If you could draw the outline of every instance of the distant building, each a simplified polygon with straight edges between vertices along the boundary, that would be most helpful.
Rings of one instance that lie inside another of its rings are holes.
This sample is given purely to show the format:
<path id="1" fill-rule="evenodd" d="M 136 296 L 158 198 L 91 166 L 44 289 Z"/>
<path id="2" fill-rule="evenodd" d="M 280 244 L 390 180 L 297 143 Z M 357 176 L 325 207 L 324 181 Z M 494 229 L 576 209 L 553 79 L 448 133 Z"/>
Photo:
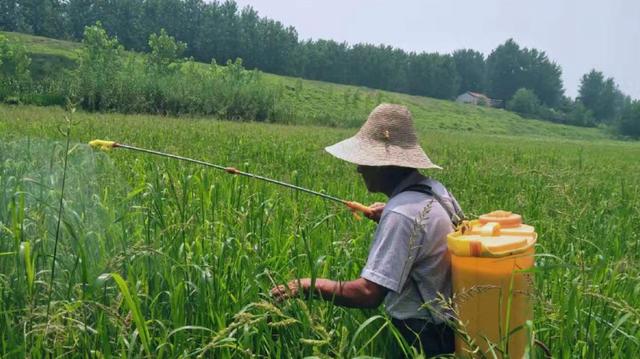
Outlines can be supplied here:
<path id="1" fill-rule="evenodd" d="M 456 97 L 456 102 L 461 103 L 465 103 L 483 106 L 496 107 L 502 107 L 504 101 L 500 100 L 492 99 L 487 96 L 483 94 L 469 91 L 468 91 Z"/>

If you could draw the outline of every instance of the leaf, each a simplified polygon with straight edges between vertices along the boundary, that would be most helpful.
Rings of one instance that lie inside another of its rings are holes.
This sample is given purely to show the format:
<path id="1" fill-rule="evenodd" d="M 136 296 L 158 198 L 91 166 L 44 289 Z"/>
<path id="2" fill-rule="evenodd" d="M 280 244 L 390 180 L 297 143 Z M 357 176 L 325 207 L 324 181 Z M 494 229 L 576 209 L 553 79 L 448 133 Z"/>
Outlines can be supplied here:
<path id="1" fill-rule="evenodd" d="M 35 264 L 31 257 L 31 249 L 30 242 L 23 242 L 20 247 L 20 251 L 24 256 L 25 272 L 28 286 L 30 294 L 32 292 L 35 276 Z"/>
<path id="2" fill-rule="evenodd" d="M 210 333 L 214 333 L 214 331 L 209 328 L 204 327 L 200 326 L 183 326 L 172 331 L 166 336 L 169 337 L 170 337 L 177 333 L 188 330 L 201 330 L 206 331 Z"/>
<path id="3" fill-rule="evenodd" d="M 361 332 L 373 322 L 379 319 L 383 319 L 384 321 L 384 317 L 380 315 L 376 315 L 368 319 L 361 324 L 358 328 L 354 334 L 352 338 L 352 344 L 354 343 Z"/>
<path id="4" fill-rule="evenodd" d="M 151 356 L 151 353 L 149 339 L 149 332 L 146 323 L 142 314 L 136 297 L 132 296 L 125 280 L 117 273 L 111 273 L 111 276 L 116 283 L 121 293 L 124 298 L 128 308 L 132 312 L 134 321 L 138 330 L 140 338 L 148 355 Z"/>

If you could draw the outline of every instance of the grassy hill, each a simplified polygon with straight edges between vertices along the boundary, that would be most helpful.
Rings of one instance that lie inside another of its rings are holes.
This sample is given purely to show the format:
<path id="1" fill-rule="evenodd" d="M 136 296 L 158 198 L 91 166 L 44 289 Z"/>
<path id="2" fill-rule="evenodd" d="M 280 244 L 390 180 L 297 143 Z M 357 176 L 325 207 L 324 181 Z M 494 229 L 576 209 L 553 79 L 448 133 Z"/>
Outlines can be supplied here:
<path id="1" fill-rule="evenodd" d="M 500 109 L 487 108 L 424 97 L 414 96 L 354 86 L 342 85 L 269 74 L 264 74 L 265 80 L 282 90 L 281 101 L 305 116 L 298 116 L 286 122 L 298 124 L 308 124 L 335 127 L 358 127 L 366 118 L 371 109 L 381 102 L 389 102 L 407 105 L 412 111 L 418 127 L 422 130 L 442 130 L 460 132 L 537 137 L 595 140 L 607 139 L 611 136 L 604 129 L 584 128 L 556 124 L 539 120 L 525 119 L 514 113 Z M 32 73 L 35 78 L 42 78 L 48 74 L 58 72 L 75 66 L 77 56 L 75 51 L 82 46 L 78 43 L 16 33 L 3 33 L 12 41 L 23 43 L 32 58 Z"/>

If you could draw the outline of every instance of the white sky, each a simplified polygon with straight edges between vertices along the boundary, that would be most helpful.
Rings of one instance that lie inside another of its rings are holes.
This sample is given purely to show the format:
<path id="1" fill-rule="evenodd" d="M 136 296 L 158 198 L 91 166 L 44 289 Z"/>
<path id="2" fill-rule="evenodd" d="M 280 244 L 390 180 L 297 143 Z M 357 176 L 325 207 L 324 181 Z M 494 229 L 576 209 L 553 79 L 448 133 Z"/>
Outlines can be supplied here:
<path id="1" fill-rule="evenodd" d="M 564 85 L 567 95 L 575 97 L 581 76 L 594 68 L 615 79 L 622 91 L 640 100 L 640 0 L 485 0 L 481 1 L 461 0 L 295 0 L 236 0 L 240 8 L 250 4 L 259 14 L 295 27 L 301 39 L 331 39 L 352 44 L 360 42 L 392 45 L 406 50 L 448 53 L 460 48 L 472 48 L 486 54 L 510 37 L 523 47 L 534 47 L 546 52 L 548 56 L 562 67 Z"/>

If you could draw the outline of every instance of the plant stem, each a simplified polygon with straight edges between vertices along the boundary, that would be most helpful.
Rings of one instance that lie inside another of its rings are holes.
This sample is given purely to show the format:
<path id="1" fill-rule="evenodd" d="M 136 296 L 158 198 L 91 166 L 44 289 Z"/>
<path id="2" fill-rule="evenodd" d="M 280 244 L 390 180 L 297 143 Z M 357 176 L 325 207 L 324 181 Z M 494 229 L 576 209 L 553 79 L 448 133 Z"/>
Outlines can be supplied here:
<path id="1" fill-rule="evenodd" d="M 61 193 L 59 201 L 57 222 L 56 227 L 54 246 L 49 287 L 49 291 L 48 295 L 47 304 L 46 320 L 48 324 L 50 312 L 50 307 L 53 291 L 53 283 L 55 276 L 55 268 L 57 256 L 57 250 L 60 237 L 60 228 L 63 212 L 63 204 L 67 171 L 68 159 L 68 155 L 70 143 L 71 122 L 69 118 L 66 116 L 67 126 L 65 135 L 66 137 L 66 143 L 64 155 L 63 176 L 61 186 Z"/>

